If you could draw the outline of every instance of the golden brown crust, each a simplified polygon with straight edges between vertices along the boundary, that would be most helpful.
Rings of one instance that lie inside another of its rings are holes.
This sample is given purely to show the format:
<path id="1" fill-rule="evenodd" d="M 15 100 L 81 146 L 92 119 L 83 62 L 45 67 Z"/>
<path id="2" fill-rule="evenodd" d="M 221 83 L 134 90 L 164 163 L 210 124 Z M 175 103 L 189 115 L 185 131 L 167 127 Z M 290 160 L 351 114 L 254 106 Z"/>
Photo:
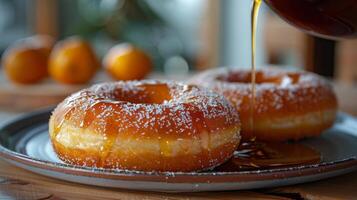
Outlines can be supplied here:
<path id="1" fill-rule="evenodd" d="M 52 139 L 53 146 L 60 159 L 68 163 L 83 166 L 107 168 L 136 170 L 147 171 L 197 171 L 214 167 L 229 159 L 238 145 L 239 139 L 236 135 L 236 128 L 234 127 L 220 135 L 216 134 L 215 140 L 212 139 L 205 147 L 204 142 L 201 137 L 187 139 L 183 142 L 176 142 L 176 140 L 167 140 L 162 137 L 160 142 L 158 139 L 147 139 L 129 138 L 125 136 L 116 139 L 125 145 L 115 144 L 111 144 L 108 151 L 105 146 L 103 151 L 99 151 L 96 147 L 78 148 L 74 146 L 67 146 L 66 142 L 60 139 Z M 224 141 L 216 145 L 214 141 Z M 72 137 L 75 140 L 79 138 Z"/>
<path id="2" fill-rule="evenodd" d="M 314 74 L 306 72 L 298 72 L 290 71 L 274 68 L 266 68 L 257 71 L 256 97 L 253 111 L 254 121 L 253 131 L 249 122 L 251 117 L 251 99 L 250 70 L 232 70 L 222 69 L 205 72 L 193 78 L 191 82 L 211 89 L 224 95 L 236 108 L 239 111 L 242 124 L 242 140 L 248 140 L 254 137 L 259 140 L 274 141 L 282 141 L 291 139 L 295 140 L 307 137 L 319 135 L 324 130 L 330 127 L 333 123 L 335 119 L 337 107 L 337 102 L 336 97 L 329 83 L 322 78 Z"/>
<path id="3" fill-rule="evenodd" d="M 232 155 L 240 140 L 239 132 L 240 126 L 237 111 L 221 96 L 200 88 L 171 82 L 143 81 L 139 82 L 117 82 L 97 85 L 79 92 L 69 97 L 54 110 L 50 120 L 50 137 L 55 150 L 61 159 L 68 163 L 93 167 L 115 168 L 136 170 L 155 171 L 196 171 L 212 167 L 223 162 Z"/>

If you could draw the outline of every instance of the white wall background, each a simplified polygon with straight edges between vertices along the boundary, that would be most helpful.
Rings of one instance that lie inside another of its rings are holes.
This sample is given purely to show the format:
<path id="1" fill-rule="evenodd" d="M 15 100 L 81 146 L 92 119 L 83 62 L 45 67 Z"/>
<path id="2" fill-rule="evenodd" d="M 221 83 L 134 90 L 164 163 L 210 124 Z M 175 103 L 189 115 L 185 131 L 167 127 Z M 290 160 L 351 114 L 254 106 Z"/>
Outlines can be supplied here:
<path id="1" fill-rule="evenodd" d="M 225 66 L 245 68 L 251 68 L 251 62 L 251 10 L 252 0 L 160 0 L 147 0 L 153 8 L 169 22 L 177 31 L 177 32 L 184 43 L 185 51 L 194 54 L 198 50 L 201 35 L 199 33 L 202 21 L 203 12 L 208 1 L 219 1 L 220 5 L 220 22 L 219 26 L 220 36 L 219 40 L 220 46 L 217 51 L 219 55 L 219 66 Z M 258 21 L 257 42 L 257 52 L 256 59 L 257 67 L 266 63 L 265 49 L 263 45 L 263 32 L 264 16 L 267 8 L 262 4 Z"/>
<path id="2" fill-rule="evenodd" d="M 252 0 L 222 0 L 221 4 L 220 45 L 220 65 L 225 66 L 244 68 L 250 68 L 251 66 L 251 18 L 250 20 L 251 12 L 251 8 Z M 264 20 L 265 11 L 266 9 L 264 5 L 260 8 L 260 13 L 258 21 L 257 40 L 257 48 L 256 63 L 258 67 L 266 63 L 263 43 L 262 38 L 263 31 L 262 31 Z"/>

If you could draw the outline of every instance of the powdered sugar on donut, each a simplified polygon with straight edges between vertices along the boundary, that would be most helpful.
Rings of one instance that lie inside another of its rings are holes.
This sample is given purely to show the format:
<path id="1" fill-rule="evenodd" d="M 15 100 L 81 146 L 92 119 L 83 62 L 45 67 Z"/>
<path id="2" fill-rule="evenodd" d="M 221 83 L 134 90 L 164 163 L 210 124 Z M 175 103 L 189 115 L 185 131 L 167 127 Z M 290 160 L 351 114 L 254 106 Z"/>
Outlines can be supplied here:
<path id="1" fill-rule="evenodd" d="M 157 133 L 176 134 L 180 133 L 184 135 L 196 134 L 202 129 L 211 132 L 238 123 L 238 115 L 234 107 L 230 105 L 226 99 L 216 93 L 197 87 L 169 81 L 148 81 L 119 82 L 98 84 L 78 92 L 67 98 L 57 109 L 67 110 L 60 120 L 67 118 L 81 127 L 87 127 L 91 126 L 95 128 L 97 132 L 107 133 L 109 129 L 115 132 L 127 132 L 144 135 L 148 133 Z M 145 86 L 156 85 L 158 84 L 165 85 L 168 89 L 170 98 L 159 103 L 151 103 L 141 102 L 140 98 L 145 99 L 148 96 L 156 94 L 145 93 Z M 224 123 L 220 126 L 213 126 L 210 121 L 219 119 Z M 133 98 L 139 98 L 134 100 L 139 102 L 131 102 L 126 100 L 122 100 L 121 97 L 128 99 Z M 111 123 L 116 125 L 116 127 L 111 127 Z M 89 122 L 88 118 L 92 119 Z"/>
<path id="2" fill-rule="evenodd" d="M 307 105 L 302 105 L 308 102 L 312 105 L 321 103 L 334 96 L 331 85 L 324 79 L 313 73 L 292 71 L 269 67 L 257 71 L 257 78 L 261 80 L 256 83 L 256 98 L 255 111 L 257 114 L 266 112 L 274 108 L 274 110 L 282 110 L 286 108 L 286 105 L 294 105 L 309 106 Z M 223 93 L 231 102 L 233 102 L 238 110 L 247 109 L 241 106 L 242 102 L 251 96 L 250 70 L 246 70 L 221 68 L 213 70 L 207 71 L 193 78 L 190 82 L 202 86 L 213 89 L 214 91 Z"/>

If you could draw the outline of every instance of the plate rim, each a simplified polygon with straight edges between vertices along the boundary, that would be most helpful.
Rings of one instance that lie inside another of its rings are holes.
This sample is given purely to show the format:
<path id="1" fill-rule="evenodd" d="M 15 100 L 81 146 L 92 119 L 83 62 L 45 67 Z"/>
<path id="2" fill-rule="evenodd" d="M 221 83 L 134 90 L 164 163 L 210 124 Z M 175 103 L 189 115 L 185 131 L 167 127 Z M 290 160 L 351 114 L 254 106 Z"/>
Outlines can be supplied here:
<path id="1" fill-rule="evenodd" d="M 272 169 L 257 170 L 234 172 L 152 172 L 114 169 L 94 168 L 81 166 L 77 166 L 65 163 L 58 163 L 35 158 L 26 155 L 9 149 L 1 144 L 0 145 L 0 157 L 5 158 L 6 161 L 11 160 L 28 166 L 46 170 L 78 176 L 92 177 L 116 180 L 135 181 L 163 182 L 172 183 L 206 183 L 208 182 L 213 183 L 242 182 L 265 180 L 271 180 L 283 178 L 289 178 L 303 176 L 326 173 L 346 169 L 357 170 L 357 160 L 356 156 L 344 159 L 300 166 L 295 166 Z M 39 117 L 43 115 L 49 115 L 53 109 L 52 107 L 22 115 L 8 122 L 0 127 L 0 134 L 10 127 L 34 117 Z M 340 113 L 344 116 L 350 116 L 345 113 Z"/>

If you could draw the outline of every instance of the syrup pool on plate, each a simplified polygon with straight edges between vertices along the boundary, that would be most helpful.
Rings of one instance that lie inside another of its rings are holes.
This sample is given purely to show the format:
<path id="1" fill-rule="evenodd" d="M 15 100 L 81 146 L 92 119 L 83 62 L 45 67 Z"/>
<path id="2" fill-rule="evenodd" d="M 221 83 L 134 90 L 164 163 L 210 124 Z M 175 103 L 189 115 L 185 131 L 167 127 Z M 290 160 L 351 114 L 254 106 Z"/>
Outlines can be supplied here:
<path id="1" fill-rule="evenodd" d="M 316 164 L 321 162 L 321 156 L 320 152 L 306 145 L 294 142 L 291 143 L 287 142 L 284 143 L 280 142 L 271 143 L 254 141 L 253 140 L 248 142 L 242 142 L 238 148 L 235 152 L 233 158 L 224 164 L 215 169 L 218 171 L 223 171 L 227 172 L 236 171 L 241 171 L 259 169 L 268 169 L 279 168 L 283 167 L 304 165 L 311 164 Z"/>

